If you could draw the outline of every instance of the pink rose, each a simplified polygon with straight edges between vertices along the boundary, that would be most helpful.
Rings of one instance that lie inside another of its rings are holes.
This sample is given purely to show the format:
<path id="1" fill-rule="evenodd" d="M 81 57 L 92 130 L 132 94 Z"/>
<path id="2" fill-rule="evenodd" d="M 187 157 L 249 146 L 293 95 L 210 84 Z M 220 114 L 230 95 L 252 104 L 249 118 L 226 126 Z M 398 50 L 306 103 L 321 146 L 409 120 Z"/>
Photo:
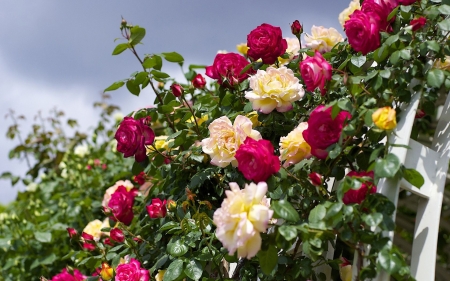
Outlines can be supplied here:
<path id="1" fill-rule="evenodd" d="M 399 4 L 406 6 L 409 5 L 413 4 L 419 0 L 398 0 Z"/>
<path id="2" fill-rule="evenodd" d="M 262 139 L 257 141 L 249 137 L 248 136 L 238 149 L 235 155 L 238 163 L 238 168 L 247 180 L 251 180 L 257 183 L 265 181 L 273 174 L 278 172 L 280 168 L 280 161 L 278 157 L 274 155 L 274 149 L 270 141 Z"/>
<path id="3" fill-rule="evenodd" d="M 90 251 L 94 251 L 96 247 L 95 245 L 87 242 L 84 242 L 82 246 L 83 249 Z"/>
<path id="4" fill-rule="evenodd" d="M 350 14 L 350 19 L 345 22 L 344 26 L 346 34 L 348 38 L 349 43 L 354 50 L 360 52 L 364 55 L 368 53 L 377 49 L 380 45 L 380 28 L 378 20 L 379 19 L 378 15 L 371 12 L 365 13 L 359 10 L 355 10 L 351 16 Z"/>
<path id="5" fill-rule="evenodd" d="M 146 149 L 145 145 L 150 145 L 154 142 L 155 135 L 152 129 L 146 125 L 144 123 L 145 118 L 141 118 L 140 120 L 136 120 L 131 117 L 125 117 L 121 123 L 117 131 L 116 130 L 115 138 L 118 142 L 117 146 L 117 150 L 122 153 L 123 153 L 125 158 L 129 157 L 134 155 L 137 162 L 141 162 L 145 160 L 146 156 Z"/>
<path id="6" fill-rule="evenodd" d="M 206 75 L 211 78 L 218 80 L 218 84 L 228 87 L 233 87 L 239 85 L 243 81 L 248 78 L 248 75 L 254 73 L 254 70 L 251 68 L 244 73 L 240 74 L 241 72 L 249 63 L 243 56 L 235 53 L 229 53 L 225 54 L 217 54 L 215 58 L 212 66 L 206 67 Z"/>
<path id="7" fill-rule="evenodd" d="M 361 11 L 371 16 L 371 17 L 375 17 L 380 30 L 389 32 L 392 31 L 392 26 L 391 28 L 390 23 L 394 21 L 395 17 L 394 17 L 388 21 L 387 19 L 389 15 L 398 5 L 397 0 L 367 0 L 363 2 L 361 7 Z"/>
<path id="8" fill-rule="evenodd" d="M 285 53 L 287 48 L 287 42 L 282 36 L 282 32 L 279 27 L 275 27 L 269 24 L 264 23 L 256 28 L 250 32 L 247 37 L 247 42 L 248 50 L 247 55 L 255 61 L 261 58 L 264 64 L 274 64 L 277 58 Z"/>
<path id="9" fill-rule="evenodd" d="M 72 238 L 77 236 L 78 235 L 77 231 L 73 228 L 66 228 L 68 232 L 70 239 L 72 239 Z"/>
<path id="10" fill-rule="evenodd" d="M 361 184 L 360 188 L 356 190 L 352 189 L 349 190 L 344 194 L 343 199 L 343 203 L 347 205 L 352 203 L 361 204 L 368 194 L 371 194 L 376 192 L 377 188 L 372 182 L 374 177 L 374 171 L 366 172 L 365 171 L 361 172 L 351 171 L 345 176 L 350 177 L 357 177 L 355 178 L 368 177 L 372 179 L 371 181 L 367 181 L 366 181 Z"/>
<path id="11" fill-rule="evenodd" d="M 134 216 L 132 208 L 134 203 L 134 199 L 137 194 L 137 189 L 132 189 L 128 192 L 125 186 L 119 186 L 115 192 L 111 196 L 111 198 L 108 203 L 108 208 L 106 208 L 106 212 L 110 211 L 112 214 L 111 219 L 115 221 L 119 221 L 127 225 L 130 224 Z"/>
<path id="12" fill-rule="evenodd" d="M 151 204 L 146 206 L 147 211 L 151 219 L 152 218 L 161 218 L 165 217 L 167 213 L 166 204 L 166 200 L 162 201 L 158 198 L 153 198 Z"/>
<path id="13" fill-rule="evenodd" d="M 327 108 L 321 104 L 311 112 L 308 122 L 308 128 L 303 132 L 303 136 L 306 141 L 311 147 L 311 154 L 321 159 L 325 159 L 329 154 L 326 150 L 329 146 L 338 142 L 346 120 L 352 118 L 352 115 L 347 111 L 340 111 L 336 118 L 332 119 L 331 113 L 332 107 Z"/>
<path id="14" fill-rule="evenodd" d="M 172 84 L 170 87 L 171 90 L 173 95 L 176 97 L 180 97 L 183 93 L 184 91 L 182 87 L 180 86 L 182 85 L 176 84 Z"/>
<path id="15" fill-rule="evenodd" d="M 328 61 L 324 59 L 320 52 L 316 51 L 314 57 L 309 57 L 302 61 L 299 66 L 301 74 L 305 84 L 308 91 L 314 91 L 315 88 L 319 88 L 323 96 L 326 92 L 325 87 L 326 82 L 331 80 L 332 72 L 332 68 Z"/>
<path id="16" fill-rule="evenodd" d="M 415 31 L 419 30 L 420 29 L 425 25 L 427 20 L 426 19 L 425 17 L 421 17 L 411 20 L 410 25 L 412 26 L 412 30 Z"/>
<path id="17" fill-rule="evenodd" d="M 116 269 L 115 280 L 116 281 L 147 281 L 150 279 L 149 272 L 145 268 L 141 268 L 140 262 L 137 260 L 133 258 L 132 257 L 129 263 L 121 264 L 119 264 Z"/>
<path id="18" fill-rule="evenodd" d="M 200 74 L 197 74 L 192 81 L 192 86 L 193 84 L 194 88 L 199 89 L 204 88 L 206 84 L 205 78 Z"/>
<path id="19" fill-rule="evenodd" d="M 82 274 L 79 270 L 75 269 L 74 270 L 73 275 L 72 275 L 69 273 L 68 273 L 66 268 L 64 268 L 61 273 L 58 274 L 52 277 L 51 281 L 79 281 L 86 280 L 87 277 Z"/>
<path id="20" fill-rule="evenodd" d="M 113 228 L 110 232 L 110 238 L 115 241 L 119 243 L 122 243 L 124 241 L 125 237 L 122 230 L 117 228 Z"/>
<path id="21" fill-rule="evenodd" d="M 86 241 L 93 241 L 94 239 L 93 235 L 91 235 L 85 232 L 82 232 L 82 233 L 81 237 Z"/>

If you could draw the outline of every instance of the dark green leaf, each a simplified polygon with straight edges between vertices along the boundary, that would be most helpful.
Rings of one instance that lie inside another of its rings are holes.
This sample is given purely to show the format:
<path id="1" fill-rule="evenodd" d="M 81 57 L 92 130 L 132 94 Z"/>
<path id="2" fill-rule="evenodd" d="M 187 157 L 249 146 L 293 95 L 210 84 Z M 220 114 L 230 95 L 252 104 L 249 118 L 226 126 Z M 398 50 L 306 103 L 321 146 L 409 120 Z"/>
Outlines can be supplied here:
<path id="1" fill-rule="evenodd" d="M 167 246 L 167 252 L 171 255 L 175 257 L 179 257 L 182 256 L 187 253 L 188 249 L 188 248 L 181 239 L 177 237 L 178 238 L 172 238 L 170 243 Z"/>
<path id="2" fill-rule="evenodd" d="M 422 187 L 424 183 L 424 179 L 422 175 L 416 170 L 414 169 L 410 169 L 404 168 L 403 171 L 403 176 L 405 179 L 407 181 L 417 188 L 421 188 Z"/>
<path id="3" fill-rule="evenodd" d="M 135 46 L 142 41 L 141 40 L 145 37 L 146 31 L 144 28 L 137 26 L 135 26 L 130 29 L 131 34 L 130 35 L 129 43 L 134 46 Z"/>
<path id="4" fill-rule="evenodd" d="M 260 250 L 257 255 L 258 257 L 261 268 L 264 274 L 269 275 L 270 275 L 272 271 L 275 267 L 277 265 L 278 259 L 277 251 L 274 245 L 271 244 L 266 251 Z"/>
<path id="5" fill-rule="evenodd" d="M 116 82 L 115 82 L 104 90 L 104 92 L 111 91 L 118 89 L 124 85 L 125 83 L 122 81 L 118 81 Z"/>
<path id="6" fill-rule="evenodd" d="M 126 84 L 126 86 L 130 93 L 132 93 L 134 95 L 139 96 L 140 92 L 140 90 L 139 86 L 136 86 L 133 79 L 129 79 Z"/>
<path id="7" fill-rule="evenodd" d="M 52 234 L 47 232 L 34 232 L 34 236 L 36 240 L 43 243 L 47 243 L 51 242 L 52 238 Z"/>
<path id="8" fill-rule="evenodd" d="M 199 262 L 195 260 L 190 260 L 187 264 L 185 269 L 184 270 L 184 274 L 185 272 L 186 276 L 194 280 L 199 280 L 201 277 L 203 272 L 203 268 L 200 262 Z"/>
<path id="9" fill-rule="evenodd" d="M 297 237 L 297 228 L 293 226 L 287 225 L 283 225 L 278 228 L 278 232 L 288 241 L 289 241 Z"/>
<path id="10" fill-rule="evenodd" d="M 171 62 L 180 63 L 184 61 L 184 58 L 179 53 L 175 52 L 170 52 L 166 53 L 162 53 L 163 57 L 168 61 Z"/>
<path id="11" fill-rule="evenodd" d="M 162 78 L 162 79 L 170 77 L 170 75 L 164 72 L 160 72 L 162 71 L 156 70 L 155 69 L 150 72 L 153 76 L 154 76 L 158 78 Z"/>
<path id="12" fill-rule="evenodd" d="M 163 279 L 163 281 L 172 281 L 176 279 L 180 276 L 183 271 L 183 261 L 180 259 L 176 259 L 178 260 L 175 260 L 170 264 L 165 273 Z"/>
<path id="13" fill-rule="evenodd" d="M 366 214 L 362 216 L 363 221 L 369 226 L 372 227 L 377 227 L 383 220 L 383 215 L 380 213 L 375 213 L 371 214 Z"/>
<path id="14" fill-rule="evenodd" d="M 378 262 L 381 267 L 382 268 L 386 271 L 391 274 L 397 272 L 400 268 L 402 263 L 401 260 L 396 253 L 391 253 L 390 249 L 384 249 L 378 253 Z"/>
<path id="15" fill-rule="evenodd" d="M 397 156 L 391 153 L 390 153 L 383 159 L 377 159 L 376 162 L 374 170 L 376 176 L 380 178 L 386 177 L 387 178 L 391 178 L 395 176 L 399 169 L 401 165 L 399 160 Z"/>
<path id="16" fill-rule="evenodd" d="M 443 84 L 445 77 L 445 75 L 443 71 L 439 69 L 431 69 L 427 74 L 427 84 L 432 87 L 438 88 Z"/>
<path id="17" fill-rule="evenodd" d="M 296 222 L 300 219 L 299 214 L 289 202 L 285 200 L 281 200 L 279 201 L 274 201 L 271 207 L 274 211 L 275 214 L 278 218 L 282 218 L 289 221 Z"/>
<path id="18" fill-rule="evenodd" d="M 366 57 L 364 56 L 353 56 L 351 59 L 351 63 L 355 66 L 359 68 L 363 66 L 366 61 Z"/>
<path id="19" fill-rule="evenodd" d="M 118 44 L 113 51 L 112 55 L 117 55 L 121 53 L 126 50 L 129 46 L 129 44 L 127 43 L 120 43 L 122 44 Z"/>
<path id="20" fill-rule="evenodd" d="M 312 209 L 309 215 L 308 220 L 311 222 L 318 222 L 324 219 L 326 215 L 326 208 L 322 205 L 318 205 L 313 209 Z"/>
<path id="21" fill-rule="evenodd" d="M 450 31 L 450 19 L 446 19 L 442 21 L 437 24 L 439 28 L 443 31 Z"/>
<path id="22" fill-rule="evenodd" d="M 445 4 L 440 6 L 439 7 L 438 9 L 440 13 L 446 15 L 450 15 L 450 6 Z"/>

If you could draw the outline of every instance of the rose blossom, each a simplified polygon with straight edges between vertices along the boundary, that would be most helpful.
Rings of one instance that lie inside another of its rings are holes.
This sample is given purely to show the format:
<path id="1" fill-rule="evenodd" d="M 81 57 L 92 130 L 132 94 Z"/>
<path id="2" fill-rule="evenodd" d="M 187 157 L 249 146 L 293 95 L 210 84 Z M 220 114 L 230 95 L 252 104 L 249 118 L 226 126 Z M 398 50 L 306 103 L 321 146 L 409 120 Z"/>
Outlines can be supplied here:
<path id="1" fill-rule="evenodd" d="M 238 164 L 235 157 L 235 154 L 239 147 L 245 140 L 247 137 L 258 140 L 262 138 L 260 133 L 257 131 L 252 129 L 252 121 L 248 118 L 239 114 L 232 125 L 231 121 L 225 115 L 213 121 L 208 127 L 210 133 L 210 137 L 202 140 L 201 144 L 203 152 L 210 155 L 211 159 L 211 164 L 221 167 L 226 167 L 231 163 L 235 168 Z"/>
<path id="2" fill-rule="evenodd" d="M 254 70 L 251 68 L 245 72 L 241 74 L 241 72 L 249 63 L 243 56 L 235 53 L 228 53 L 226 54 L 217 54 L 215 58 L 212 66 L 206 67 L 206 76 L 217 80 L 220 85 L 228 87 L 233 87 L 239 85 L 243 81 L 247 79 L 248 75 L 254 73 Z"/>
<path id="3" fill-rule="evenodd" d="M 280 161 L 285 161 L 282 167 L 287 167 L 291 165 L 295 164 L 306 158 L 310 157 L 310 153 L 311 149 L 310 145 L 304 140 L 302 132 L 308 127 L 308 122 L 302 122 L 292 131 L 285 137 L 281 137 L 279 145 L 280 147 Z"/>
<path id="4" fill-rule="evenodd" d="M 332 68 L 328 61 L 324 59 L 322 55 L 316 50 L 314 57 L 308 57 L 300 63 L 299 68 L 307 90 L 310 91 L 314 91 L 315 88 L 319 88 L 323 96 L 326 92 L 325 85 L 327 81 L 331 80 L 332 72 Z"/>
<path id="5" fill-rule="evenodd" d="M 261 247 L 261 238 L 260 233 L 266 231 L 269 221 L 272 217 L 273 211 L 269 209 L 269 204 L 265 195 L 268 189 L 267 183 L 263 182 L 246 184 L 244 189 L 240 189 L 237 183 L 233 182 L 229 184 L 231 190 L 225 190 L 226 197 L 223 201 L 221 207 L 214 212 L 213 220 L 216 227 L 216 235 L 223 245 L 228 251 L 231 256 L 237 251 L 238 257 L 245 257 L 249 259 L 255 256 Z"/>
<path id="6" fill-rule="evenodd" d="M 104 228 L 110 227 L 108 218 L 106 218 L 103 222 L 97 219 L 93 221 L 89 222 L 83 230 L 83 232 L 89 234 L 93 236 L 95 241 L 99 241 L 102 235 L 109 235 L 109 233 L 107 232 L 101 232 L 101 229 Z"/>
<path id="7" fill-rule="evenodd" d="M 147 211 L 150 218 L 162 218 L 166 216 L 167 212 L 166 204 L 167 202 L 166 200 L 162 201 L 158 198 L 153 198 L 151 204 L 146 206 Z"/>
<path id="8" fill-rule="evenodd" d="M 361 8 L 361 12 L 368 14 L 371 18 L 372 16 L 377 23 L 380 30 L 385 31 L 391 32 L 393 28 L 389 25 L 396 19 L 394 17 L 388 21 L 388 15 L 392 12 L 394 8 L 398 6 L 397 0 L 367 0 L 363 2 Z"/>
<path id="9" fill-rule="evenodd" d="M 343 203 L 347 205 L 352 203 L 361 204 L 368 194 L 369 193 L 371 194 L 376 192 L 377 188 L 372 182 L 374 177 L 374 171 L 366 172 L 365 171 L 361 172 L 351 171 L 345 176 L 349 177 L 358 178 L 366 177 L 371 178 L 371 181 L 364 181 L 359 188 L 360 189 L 351 189 L 346 192 L 343 197 Z"/>
<path id="10" fill-rule="evenodd" d="M 124 241 L 125 237 L 122 230 L 118 228 L 113 228 L 110 232 L 110 238 L 115 241 L 119 243 L 122 243 Z"/>
<path id="11" fill-rule="evenodd" d="M 132 208 L 134 203 L 134 199 L 137 193 L 137 189 L 133 189 L 129 191 L 123 186 L 119 186 L 116 191 L 112 194 L 111 198 L 105 211 L 108 213 L 109 211 L 113 214 L 109 217 L 115 221 L 119 221 L 127 225 L 130 224 L 134 216 Z"/>
<path id="12" fill-rule="evenodd" d="M 114 270 L 108 263 L 104 262 L 102 262 L 101 271 L 100 270 L 100 275 L 103 281 L 104 280 L 111 280 L 113 276 L 114 272 Z"/>
<path id="13" fill-rule="evenodd" d="M 360 4 L 360 0 L 352 0 L 347 8 L 342 11 L 339 15 L 338 19 L 342 27 L 344 27 L 345 22 L 350 18 L 349 16 L 356 10 L 360 10 L 361 8 Z"/>
<path id="14" fill-rule="evenodd" d="M 379 128 L 383 130 L 392 130 L 392 129 L 396 128 L 397 124 L 396 119 L 396 113 L 395 109 L 391 108 L 390 106 L 386 106 L 378 109 L 372 115 L 372 119 L 375 125 Z"/>
<path id="15" fill-rule="evenodd" d="M 425 26 L 426 22 L 427 21 L 425 17 L 421 16 L 423 17 L 421 17 L 411 20 L 410 25 L 412 26 L 412 30 L 415 31 L 419 30 L 420 29 L 424 26 Z"/>
<path id="16" fill-rule="evenodd" d="M 326 148 L 333 144 L 338 142 L 346 120 L 352 118 L 352 115 L 347 111 L 340 111 L 337 116 L 333 119 L 331 115 L 332 107 L 327 107 L 320 105 L 311 112 L 308 122 L 308 128 L 303 132 L 303 136 L 306 141 L 311 147 L 311 154 L 321 159 L 325 159 L 328 155 Z"/>
<path id="17" fill-rule="evenodd" d="M 119 186 L 123 186 L 129 191 L 134 188 L 134 185 L 128 180 L 122 181 L 124 180 L 118 180 L 114 185 L 110 187 L 106 190 L 102 201 L 102 205 L 104 208 L 107 207 L 112 194 L 116 191 Z"/>
<path id="18" fill-rule="evenodd" d="M 148 281 L 150 278 L 149 272 L 145 268 L 141 268 L 141 265 L 139 261 L 133 258 L 128 262 L 130 263 L 119 264 L 116 269 L 115 281 Z"/>
<path id="19" fill-rule="evenodd" d="M 252 90 L 245 93 L 245 98 L 249 99 L 254 110 L 258 110 L 263 113 L 267 114 L 271 112 L 275 109 L 279 112 L 285 112 L 291 110 L 293 106 L 292 103 L 301 99 L 304 95 L 303 86 L 299 83 L 299 79 L 295 77 L 292 70 L 283 66 L 279 68 L 269 67 L 265 70 L 258 70 L 256 74 L 249 79 Z"/>
<path id="20" fill-rule="evenodd" d="M 318 51 L 321 53 L 329 52 L 337 43 L 345 41 L 342 36 L 335 28 L 326 28 L 322 26 L 317 26 L 313 25 L 311 29 L 311 35 L 307 33 L 305 39 L 306 43 L 306 47 L 310 48 L 310 49 Z"/>
<path id="21" fill-rule="evenodd" d="M 143 162 L 146 158 L 146 150 L 145 145 L 150 145 L 154 142 L 155 134 L 151 128 L 144 124 L 144 118 L 137 120 L 131 117 L 125 117 L 121 123 L 115 135 L 115 139 L 117 140 L 117 151 L 123 153 L 125 158 L 129 157 L 134 155 L 137 162 Z"/>
<path id="22" fill-rule="evenodd" d="M 274 64 L 277 58 L 285 53 L 287 46 L 286 40 L 282 38 L 282 33 L 281 28 L 273 26 L 269 24 L 264 23 L 250 32 L 247 37 L 247 45 L 249 49 L 247 55 L 255 61 L 261 59 L 264 64 Z"/>
<path id="23" fill-rule="evenodd" d="M 380 45 L 380 29 L 377 15 L 371 12 L 365 13 L 359 10 L 355 10 L 351 16 L 350 14 L 350 19 L 346 21 L 344 26 L 346 34 L 348 38 L 349 43 L 354 50 L 360 52 L 364 55 L 368 53 L 377 49 Z"/>
<path id="24" fill-rule="evenodd" d="M 289 56 L 289 58 L 285 59 L 281 57 L 278 57 L 278 61 L 282 64 L 286 64 L 293 60 L 295 57 L 299 55 L 300 45 L 299 39 L 297 38 L 285 38 L 285 39 L 287 42 L 288 46 L 286 50 L 286 52 Z"/>
<path id="25" fill-rule="evenodd" d="M 280 168 L 280 161 L 277 156 L 274 155 L 274 149 L 270 141 L 262 139 L 257 141 L 251 138 L 247 138 L 237 151 L 235 156 L 238 163 L 238 168 L 247 180 L 251 180 L 257 182 L 265 181 L 273 174 L 278 172 Z"/>
<path id="26" fill-rule="evenodd" d="M 291 31 L 293 35 L 298 36 L 303 32 L 303 28 L 299 21 L 297 20 L 295 20 L 291 25 Z"/>
<path id="27" fill-rule="evenodd" d="M 197 74 L 192 81 L 192 83 L 193 87 L 197 89 L 201 89 L 205 87 L 206 83 L 205 79 L 201 74 Z"/>
<path id="28" fill-rule="evenodd" d="M 68 273 L 66 268 L 64 268 L 61 273 L 58 274 L 52 277 L 51 281 L 79 281 L 86 280 L 87 277 L 82 274 L 78 269 L 74 269 L 73 274 L 72 276 L 69 272 Z"/>

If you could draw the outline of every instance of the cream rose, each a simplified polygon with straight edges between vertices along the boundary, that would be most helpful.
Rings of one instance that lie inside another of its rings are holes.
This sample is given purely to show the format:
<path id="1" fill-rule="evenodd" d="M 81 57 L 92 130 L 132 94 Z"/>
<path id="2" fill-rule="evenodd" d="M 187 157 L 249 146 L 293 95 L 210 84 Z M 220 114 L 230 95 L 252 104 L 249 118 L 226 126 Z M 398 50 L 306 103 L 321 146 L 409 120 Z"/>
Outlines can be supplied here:
<path id="1" fill-rule="evenodd" d="M 302 132 L 308 128 L 308 122 L 302 122 L 292 131 L 285 137 L 280 137 L 280 161 L 285 161 L 283 165 L 285 167 L 295 164 L 306 158 L 310 157 L 311 148 L 309 144 L 304 140 Z"/>
<path id="2" fill-rule="evenodd" d="M 345 22 L 349 19 L 351 14 L 356 10 L 360 10 L 361 9 L 360 2 L 359 0 L 352 0 L 347 8 L 342 11 L 339 15 L 338 19 L 342 27 L 344 27 Z"/>
<path id="3" fill-rule="evenodd" d="M 292 70 L 283 66 L 279 68 L 269 67 L 265 70 L 258 70 L 256 74 L 249 78 L 251 90 L 245 93 L 245 97 L 252 102 L 253 109 L 261 112 L 267 114 L 271 112 L 275 109 L 279 112 L 286 112 L 293 108 L 292 103 L 301 99 L 304 95 L 303 85 L 299 83 L 299 79 L 295 77 Z"/>
<path id="4" fill-rule="evenodd" d="M 221 241 L 224 247 L 228 249 L 230 255 L 233 255 L 237 249 L 238 257 L 245 257 L 249 259 L 255 256 L 261 248 L 261 238 L 260 233 L 266 231 L 269 221 L 272 217 L 273 211 L 269 209 L 269 204 L 265 195 L 268 189 L 267 183 L 263 182 L 246 184 L 244 189 L 240 189 L 237 183 L 232 182 L 230 184 L 230 190 L 225 191 L 227 197 L 222 203 L 221 207 L 215 211 L 213 218 L 214 223 L 217 226 L 216 233 L 217 238 Z"/>
<path id="5" fill-rule="evenodd" d="M 285 39 L 287 42 L 288 48 L 287 46 L 286 53 L 290 54 L 288 59 L 284 59 L 280 57 L 278 59 L 281 64 L 285 64 L 290 62 L 296 55 L 299 55 L 300 45 L 299 40 L 296 38 L 285 38 Z"/>
<path id="6" fill-rule="evenodd" d="M 328 52 L 338 43 L 344 41 L 342 36 L 336 29 L 332 28 L 326 28 L 322 26 L 316 26 L 314 24 L 311 30 L 311 35 L 307 34 L 305 38 L 306 44 L 307 47 L 313 50 L 316 50 L 322 53 Z"/>
<path id="7" fill-rule="evenodd" d="M 223 116 L 213 121 L 208 127 L 210 133 L 210 137 L 202 140 L 201 144 L 202 146 L 203 152 L 209 154 L 212 159 L 211 164 L 221 167 L 227 167 L 230 163 L 235 167 L 237 166 L 237 162 L 235 158 L 235 154 L 239 147 L 245 140 L 248 137 L 258 140 L 262 139 L 261 134 L 257 131 L 252 129 L 252 121 L 248 118 L 239 114 L 235 120 L 233 125 L 227 116 Z"/>
<path id="8" fill-rule="evenodd" d="M 83 232 L 84 232 L 93 236 L 95 241 L 99 241 L 102 235 L 109 235 L 109 232 L 101 232 L 102 227 L 103 228 L 110 227 L 109 220 L 107 217 L 103 222 L 97 219 L 90 222 L 89 222 L 83 230 Z"/>

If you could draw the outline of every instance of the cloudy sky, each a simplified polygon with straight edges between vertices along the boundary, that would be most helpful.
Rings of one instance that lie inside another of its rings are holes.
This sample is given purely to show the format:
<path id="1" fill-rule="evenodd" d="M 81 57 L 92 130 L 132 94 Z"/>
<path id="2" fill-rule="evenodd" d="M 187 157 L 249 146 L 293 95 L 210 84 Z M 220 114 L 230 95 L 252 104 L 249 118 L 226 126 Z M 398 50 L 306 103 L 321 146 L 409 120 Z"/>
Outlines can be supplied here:
<path id="1" fill-rule="evenodd" d="M 77 1 L 35 0 L 25 4 L 20 1 L 0 1 L 0 144 L 0 174 L 7 170 L 22 175 L 26 169 L 26 162 L 8 160 L 8 152 L 16 143 L 6 139 L 5 134 L 11 120 L 3 118 L 10 108 L 26 116 L 29 123 L 22 123 L 22 128 L 28 128 L 38 109 L 45 113 L 55 107 L 65 112 L 67 116 L 79 120 L 83 130 L 96 123 L 98 112 L 93 109 L 92 103 L 99 100 L 101 91 L 113 82 L 127 77 L 133 72 L 141 68 L 130 52 L 115 56 L 110 55 L 116 44 L 113 39 L 120 37 L 119 27 L 122 15 L 129 23 L 146 28 L 147 36 L 137 48 L 141 54 L 177 51 L 185 57 L 185 65 L 194 64 L 211 65 L 218 50 L 234 52 L 236 44 L 246 41 L 247 34 L 260 24 L 267 23 L 281 27 L 284 36 L 290 37 L 290 23 L 297 19 L 303 24 L 307 33 L 313 24 L 341 29 L 337 18 L 339 13 L 348 6 L 349 0 L 281 1 L 268 0 L 248 1 L 175 0 L 167 1 L 136 0 L 132 1 L 97 1 L 81 0 Z M 135 109 L 152 103 L 154 98 L 149 90 L 144 90 L 138 98 L 130 94 L 125 89 L 111 92 L 113 103 L 119 105 L 125 114 Z M 22 186 L 12 188 L 9 181 L 0 180 L 0 203 L 10 202 Z M 182 76 L 176 67 L 165 64 L 162 70 L 176 76 Z"/>

